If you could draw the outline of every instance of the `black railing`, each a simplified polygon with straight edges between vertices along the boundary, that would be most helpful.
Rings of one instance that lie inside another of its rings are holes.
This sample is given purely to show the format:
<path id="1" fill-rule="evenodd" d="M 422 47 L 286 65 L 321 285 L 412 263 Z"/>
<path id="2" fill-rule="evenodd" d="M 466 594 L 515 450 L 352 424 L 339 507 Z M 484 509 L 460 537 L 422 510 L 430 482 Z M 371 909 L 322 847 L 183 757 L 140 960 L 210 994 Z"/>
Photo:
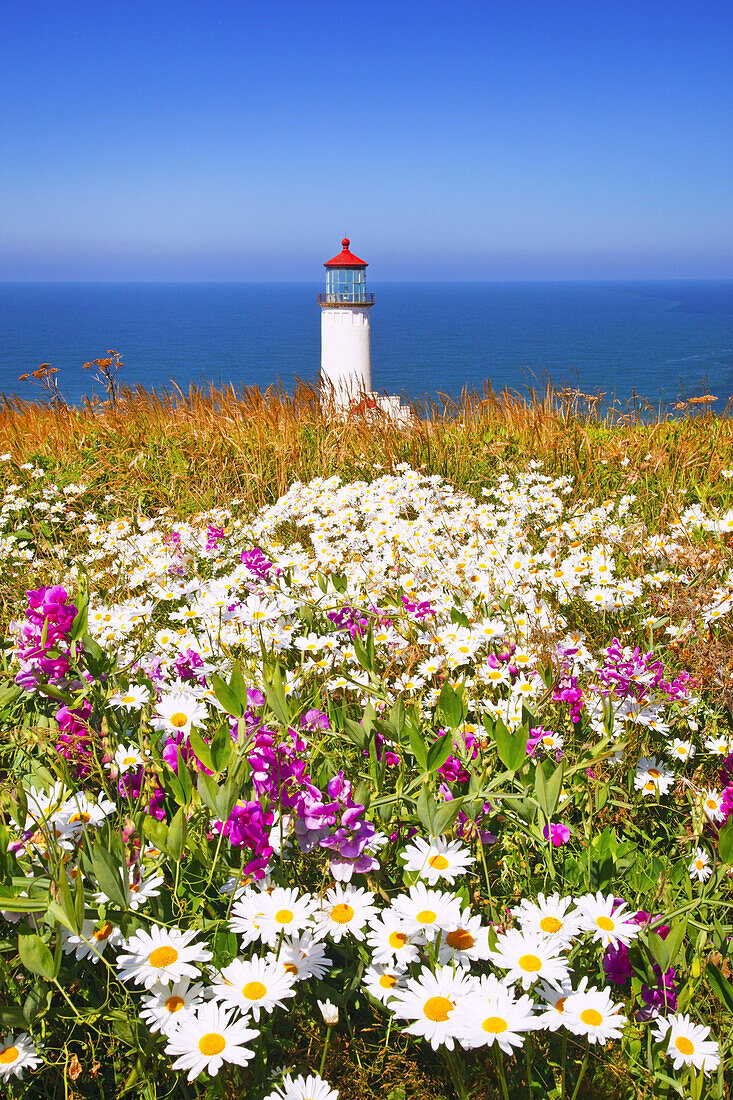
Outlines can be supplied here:
<path id="1" fill-rule="evenodd" d="M 350 291 L 344 292 L 319 293 L 318 298 L 319 304 L 323 306 L 347 304 L 360 305 L 374 305 L 374 293 L 362 291 Z"/>

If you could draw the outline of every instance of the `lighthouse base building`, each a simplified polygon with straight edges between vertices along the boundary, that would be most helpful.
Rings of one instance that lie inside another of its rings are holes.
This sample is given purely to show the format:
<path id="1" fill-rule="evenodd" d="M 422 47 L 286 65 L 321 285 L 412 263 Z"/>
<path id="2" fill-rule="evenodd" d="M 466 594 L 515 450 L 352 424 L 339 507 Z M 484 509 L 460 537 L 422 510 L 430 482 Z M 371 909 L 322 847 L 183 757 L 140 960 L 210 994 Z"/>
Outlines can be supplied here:
<path id="1" fill-rule="evenodd" d="M 342 251 L 324 264 L 326 271 L 326 290 L 318 298 L 321 309 L 321 390 L 323 403 L 339 415 L 366 413 L 405 423 L 412 417 L 408 408 L 402 408 L 399 397 L 375 393 L 372 388 L 370 312 L 374 302 L 374 294 L 366 291 L 365 269 L 369 265 L 351 252 L 349 238 L 343 238 Z"/>

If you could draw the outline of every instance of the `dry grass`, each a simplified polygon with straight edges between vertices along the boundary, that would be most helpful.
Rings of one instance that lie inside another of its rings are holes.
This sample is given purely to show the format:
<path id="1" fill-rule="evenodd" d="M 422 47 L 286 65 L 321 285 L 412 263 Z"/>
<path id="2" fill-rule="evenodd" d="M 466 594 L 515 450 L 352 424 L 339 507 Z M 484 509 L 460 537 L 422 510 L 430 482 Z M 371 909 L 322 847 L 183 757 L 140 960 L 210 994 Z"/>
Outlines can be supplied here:
<path id="1" fill-rule="evenodd" d="M 570 474 L 576 479 L 578 495 L 601 499 L 610 491 L 632 491 L 652 501 L 658 522 L 677 493 L 722 507 L 727 501 L 728 483 L 720 479 L 721 470 L 733 465 L 733 418 L 710 414 L 710 403 L 690 407 L 672 419 L 638 400 L 626 408 L 603 408 L 596 398 L 547 385 L 543 391 L 465 392 L 459 402 L 445 398 L 415 407 L 411 425 L 403 429 L 371 413 L 338 420 L 322 409 L 317 388 L 300 381 L 292 393 L 279 389 L 195 387 L 150 393 L 140 387 L 122 390 L 116 404 L 87 401 L 81 408 L 3 397 L 0 406 L 0 449 L 19 461 L 41 460 L 61 484 L 82 479 L 92 490 L 113 495 L 118 509 L 172 507 L 180 516 L 237 498 L 254 507 L 274 501 L 294 480 L 338 474 L 348 479 L 373 477 L 376 465 L 388 469 L 403 461 L 442 475 L 469 491 L 500 472 L 523 469 L 530 458 L 542 459 L 548 472 Z"/>

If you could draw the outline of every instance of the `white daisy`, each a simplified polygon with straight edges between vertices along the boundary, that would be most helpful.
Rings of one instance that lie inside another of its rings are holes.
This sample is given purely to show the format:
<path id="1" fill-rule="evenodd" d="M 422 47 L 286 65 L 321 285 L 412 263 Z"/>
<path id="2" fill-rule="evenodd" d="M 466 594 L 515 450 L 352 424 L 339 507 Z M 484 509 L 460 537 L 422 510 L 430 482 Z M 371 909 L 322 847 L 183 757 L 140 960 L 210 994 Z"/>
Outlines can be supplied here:
<path id="1" fill-rule="evenodd" d="M 168 733 L 188 733 L 192 727 L 201 725 L 207 714 L 206 708 L 192 692 L 188 691 L 171 693 L 162 697 L 155 707 L 155 714 L 150 723 L 153 729 Z"/>
<path id="2" fill-rule="evenodd" d="M 541 936 L 531 933 L 524 933 L 514 928 L 497 936 L 495 949 L 489 952 L 489 959 L 507 972 L 505 980 L 508 984 L 519 981 L 525 989 L 538 980 L 543 980 L 554 986 L 560 985 L 568 976 L 568 962 L 558 954 L 556 947 Z"/>
<path id="3" fill-rule="evenodd" d="M 234 905 L 229 923 L 229 928 L 240 936 L 244 947 L 262 938 L 262 922 L 269 907 L 269 895 L 266 888 L 259 886 L 245 888 L 238 900 Z"/>
<path id="4" fill-rule="evenodd" d="M 192 1081 L 205 1071 L 211 1076 L 216 1076 L 224 1062 L 245 1065 L 254 1055 L 254 1051 L 245 1044 L 257 1038 L 260 1032 L 246 1027 L 246 1021 L 231 1018 L 237 1014 L 214 1003 L 204 1003 L 182 1021 L 168 1037 L 166 1053 L 176 1057 L 172 1069 L 188 1070 L 188 1082 Z"/>
<path id="5" fill-rule="evenodd" d="M 407 975 L 404 970 L 384 965 L 377 964 L 369 967 L 365 972 L 362 980 L 364 988 L 376 999 L 384 1003 L 398 991 L 405 988 Z"/>
<path id="6" fill-rule="evenodd" d="M 272 1012 L 276 1006 L 285 1007 L 285 999 L 294 996 L 295 976 L 275 961 L 255 956 L 249 960 L 238 958 L 222 970 L 220 980 L 211 985 L 216 999 L 239 1010 L 243 1014 L 252 1014 L 255 1020 L 259 1020 L 260 1012 Z"/>
<path id="7" fill-rule="evenodd" d="M 241 929 L 241 915 L 246 917 L 253 907 L 261 910 L 256 915 L 258 936 L 264 942 L 274 948 L 282 935 L 295 935 L 312 927 L 317 902 L 308 894 L 302 895 L 297 889 L 277 887 L 269 891 L 253 891 L 251 896 L 244 896 L 233 908 L 234 916 L 229 927 L 236 931 Z M 256 931 L 250 922 L 248 932 Z"/>
<path id="8" fill-rule="evenodd" d="M 404 967 L 417 960 L 419 953 L 418 948 L 406 930 L 406 924 L 388 908 L 370 921 L 367 933 L 367 942 L 372 953 L 373 963 L 391 966 L 396 965 Z"/>
<path id="9" fill-rule="evenodd" d="M 11 1034 L 0 1037 L 0 1081 L 7 1082 L 11 1075 L 20 1079 L 25 1069 L 33 1069 L 44 1060 L 26 1032 L 15 1036 Z"/>
<path id="10" fill-rule="evenodd" d="M 522 931 L 537 934 L 561 950 L 567 948 L 577 936 L 580 929 L 580 917 L 576 909 L 570 909 L 574 904 L 574 899 L 570 897 L 562 897 L 557 893 L 547 897 L 541 892 L 535 903 L 525 899 L 511 911 L 520 922 Z"/>
<path id="11" fill-rule="evenodd" d="M 458 841 L 448 841 L 444 836 L 429 839 L 429 841 L 417 836 L 400 854 L 400 859 L 405 861 L 405 870 L 416 873 L 433 887 L 442 879 L 452 884 L 458 876 L 463 875 L 475 861 L 466 847 Z"/>
<path id="12" fill-rule="evenodd" d="M 496 1042 L 505 1053 L 510 1054 L 523 1043 L 523 1034 L 537 1026 L 537 1016 L 533 1013 L 534 1005 L 532 999 L 526 995 L 516 997 L 514 991 L 510 989 L 494 975 L 482 976 L 477 979 L 474 990 L 461 1000 L 454 1013 L 453 1024 L 457 1036 L 464 1047 L 469 1048 L 492 1045 Z"/>
<path id="13" fill-rule="evenodd" d="M 616 906 L 616 900 L 613 894 L 604 895 L 599 890 L 596 895 L 585 895 L 577 900 L 578 912 L 580 916 L 582 930 L 593 933 L 593 939 L 600 942 L 604 947 L 621 943 L 627 944 L 639 935 L 640 928 L 635 922 L 632 914 L 626 912 L 626 902 Z"/>
<path id="14" fill-rule="evenodd" d="M 438 934 L 447 932 L 459 927 L 461 912 L 459 899 L 455 895 L 428 888 L 421 882 L 410 887 L 408 894 L 399 895 L 393 899 L 391 907 L 394 914 L 403 922 L 408 935 L 421 937 L 431 942 Z"/>
<path id="15" fill-rule="evenodd" d="M 479 915 L 471 915 L 470 909 L 466 907 L 461 914 L 459 927 L 443 934 L 439 946 L 438 958 L 441 965 L 455 964 L 470 968 L 471 963 L 489 959 L 488 927 L 483 926 Z"/>
<path id="16" fill-rule="evenodd" d="M 311 931 L 306 931 L 300 935 L 286 938 L 280 943 L 277 954 L 271 953 L 266 956 L 267 962 L 271 961 L 290 974 L 296 982 L 314 977 L 321 980 L 333 964 L 326 952 L 325 944 L 316 938 Z"/>
<path id="17" fill-rule="evenodd" d="M 109 705 L 131 711 L 140 709 L 149 702 L 150 694 L 148 689 L 141 685 L 135 684 L 131 684 L 127 689 L 121 690 L 110 696 L 107 701 Z"/>
<path id="18" fill-rule="evenodd" d="M 705 814 L 711 822 L 719 823 L 725 820 L 725 815 L 722 809 L 722 797 L 720 793 L 717 789 L 709 789 L 704 792 L 703 799 L 703 809 Z"/>
<path id="19" fill-rule="evenodd" d="M 315 916 L 317 933 L 322 936 L 327 936 L 335 942 L 339 942 L 345 934 L 350 934 L 357 940 L 364 940 L 364 926 L 376 916 L 377 910 L 370 892 L 362 888 L 339 884 L 327 891 L 326 895 L 321 901 L 321 907 Z"/>
<path id="20" fill-rule="evenodd" d="M 288 1074 L 283 1077 L 282 1083 L 266 1096 L 263 1100 L 338 1100 L 339 1092 L 331 1088 L 326 1081 L 317 1075 L 299 1076 L 295 1078 Z"/>
<path id="21" fill-rule="evenodd" d="M 167 1034 L 179 1026 L 183 1019 L 187 1018 L 203 1001 L 203 987 L 201 983 L 192 984 L 187 980 L 170 985 L 157 983 L 142 1000 L 140 1014 L 151 1032 L 160 1032 Z"/>
<path id="22" fill-rule="evenodd" d="M 149 932 L 139 929 L 124 945 L 127 953 L 119 956 L 115 963 L 123 981 L 131 980 L 150 989 L 158 983 L 170 984 L 178 982 L 185 978 L 196 978 L 200 972 L 192 963 L 209 961 L 212 956 L 207 947 L 192 942 L 197 934 L 195 930 L 183 931 L 176 928 L 167 929 L 153 925 Z"/>
<path id="23" fill-rule="evenodd" d="M 671 745 L 667 747 L 666 752 L 671 758 L 681 763 L 684 763 L 693 758 L 695 754 L 695 746 L 692 741 L 679 738 L 675 738 Z"/>
<path id="24" fill-rule="evenodd" d="M 423 967 L 419 975 L 408 979 L 404 989 L 398 989 L 388 1006 L 397 1017 L 412 1021 L 404 1032 L 425 1038 L 436 1051 L 441 1044 L 452 1050 L 455 1045 L 455 1032 L 451 1017 L 457 1005 L 462 1002 L 474 986 L 474 979 L 465 976 L 462 969 L 454 973 L 452 967 L 437 967 L 434 974 L 428 967 Z"/>
<path id="25" fill-rule="evenodd" d="M 117 749 L 114 756 L 114 764 L 120 774 L 123 774 L 131 768 L 139 767 L 144 761 L 139 749 L 134 745 L 131 744 L 127 745 L 120 745 Z"/>
<path id="26" fill-rule="evenodd" d="M 640 759 L 637 766 L 637 771 L 634 781 L 635 789 L 642 792 L 645 797 L 657 794 L 667 794 L 675 779 L 674 773 L 654 757 Z"/>
<path id="27" fill-rule="evenodd" d="M 689 1014 L 677 1014 L 658 1021 L 655 1036 L 659 1042 L 668 1037 L 668 1044 L 666 1052 L 673 1060 L 674 1069 L 678 1070 L 684 1066 L 692 1066 L 706 1074 L 718 1068 L 720 1063 L 719 1044 L 714 1040 L 707 1039 L 711 1032 L 709 1027 L 693 1023 Z"/>
<path id="28" fill-rule="evenodd" d="M 698 847 L 695 851 L 691 862 L 689 866 L 690 876 L 701 882 L 705 882 L 709 878 L 712 873 L 711 862 L 709 853 L 704 849 Z"/>
<path id="29" fill-rule="evenodd" d="M 604 1043 L 611 1039 L 620 1039 L 627 1018 L 617 1010 L 622 1006 L 614 1004 L 607 989 L 590 988 L 570 994 L 565 1001 L 563 1016 L 564 1025 L 573 1035 L 586 1036 L 591 1044 Z"/>
<path id="30" fill-rule="evenodd" d="M 74 953 L 77 960 L 89 958 L 94 965 L 99 961 L 108 945 L 116 948 L 123 943 L 123 937 L 121 931 L 108 920 L 102 922 L 85 919 L 81 932 L 77 935 L 61 930 L 64 937 L 63 948 L 64 953 L 69 954 Z"/>

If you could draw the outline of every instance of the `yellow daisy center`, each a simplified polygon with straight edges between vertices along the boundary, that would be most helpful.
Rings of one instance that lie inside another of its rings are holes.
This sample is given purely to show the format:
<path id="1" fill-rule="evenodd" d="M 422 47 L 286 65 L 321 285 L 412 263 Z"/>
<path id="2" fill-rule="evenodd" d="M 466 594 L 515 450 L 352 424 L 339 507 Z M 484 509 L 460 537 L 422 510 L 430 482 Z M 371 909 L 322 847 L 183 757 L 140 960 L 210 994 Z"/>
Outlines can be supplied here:
<path id="1" fill-rule="evenodd" d="M 241 991 L 246 1000 L 259 1000 L 263 998 L 267 991 L 266 986 L 262 983 L 258 981 L 247 982 Z"/>
<path id="2" fill-rule="evenodd" d="M 395 949 L 402 949 L 405 945 L 407 938 L 406 934 L 394 931 L 389 934 L 388 940 L 389 946 Z"/>
<path id="3" fill-rule="evenodd" d="M 10 1064 L 16 1060 L 19 1055 L 19 1051 L 17 1047 L 13 1046 L 9 1046 L 0 1051 L 0 1064 Z"/>
<path id="4" fill-rule="evenodd" d="M 285 971 L 294 975 L 298 975 L 298 969 L 296 965 L 292 963 L 286 963 L 284 966 Z"/>
<path id="5" fill-rule="evenodd" d="M 542 967 L 542 960 L 537 956 L 533 954 L 526 954 L 518 958 L 518 964 L 521 969 L 527 972 L 538 972 Z"/>
<path id="6" fill-rule="evenodd" d="M 455 950 L 467 950 L 471 948 L 475 942 L 473 937 L 470 932 L 465 929 L 460 928 L 448 933 L 446 937 L 446 943 Z"/>
<path id="7" fill-rule="evenodd" d="M 288 909 L 280 909 L 275 914 L 275 922 L 282 924 L 289 924 L 294 918 L 294 913 Z"/>
<path id="8" fill-rule="evenodd" d="M 106 941 L 113 932 L 113 925 L 108 920 L 96 931 L 94 932 L 93 937 L 96 941 Z"/>
<path id="9" fill-rule="evenodd" d="M 219 1054 L 223 1051 L 226 1045 L 226 1041 L 222 1035 L 217 1033 L 206 1033 L 199 1041 L 198 1045 L 200 1051 L 204 1056 L 209 1057 Z"/>
<path id="10" fill-rule="evenodd" d="M 175 712 L 170 717 L 170 723 L 176 728 L 181 728 L 185 726 L 188 720 L 187 715 L 181 712 Z"/>
<path id="11" fill-rule="evenodd" d="M 540 927 L 544 932 L 550 933 L 554 933 L 558 931 L 562 928 L 562 922 L 555 917 L 549 916 L 541 918 Z"/>
<path id="12" fill-rule="evenodd" d="M 330 916 L 333 921 L 338 924 L 345 924 L 350 922 L 354 916 L 354 910 L 349 904 L 341 902 L 332 907 Z"/>
<path id="13" fill-rule="evenodd" d="M 717 809 L 717 804 L 716 800 L 711 798 L 706 800 L 706 806 L 711 809 Z"/>
<path id="14" fill-rule="evenodd" d="M 91 815 L 86 812 L 80 812 L 72 815 L 69 819 L 69 823 L 80 823 L 78 822 L 88 823 L 91 819 Z"/>
<path id="15" fill-rule="evenodd" d="M 695 860 L 695 865 L 696 869 L 701 870 L 704 868 L 704 862 L 700 859 Z"/>
<path id="16" fill-rule="evenodd" d="M 596 918 L 596 923 L 597 927 L 604 931 L 612 931 L 615 927 L 615 922 L 610 917 L 603 915 Z"/>
<path id="17" fill-rule="evenodd" d="M 439 870 L 444 870 L 449 866 L 449 862 L 442 854 L 435 854 L 428 859 L 428 864 L 433 868 Z"/>
<path id="18" fill-rule="evenodd" d="M 488 1033 L 499 1034 L 507 1030 L 508 1026 L 507 1021 L 502 1018 L 494 1016 L 492 1016 L 485 1019 L 482 1024 L 482 1029 Z"/>
<path id="19" fill-rule="evenodd" d="M 156 947 L 150 954 L 148 960 L 149 964 L 155 968 L 162 969 L 171 965 L 178 959 L 178 953 L 176 949 L 169 945 Z"/>
<path id="20" fill-rule="evenodd" d="M 449 1013 L 453 1010 L 454 1005 L 448 998 L 440 996 L 430 997 L 425 1003 L 423 1010 L 425 1016 L 430 1020 L 434 1022 L 443 1022 L 447 1021 Z"/>
<path id="21" fill-rule="evenodd" d="M 123 764 L 130 765 L 136 763 L 137 758 L 133 756 L 128 756 L 123 759 Z"/>
<path id="22" fill-rule="evenodd" d="M 602 1023 L 603 1018 L 601 1013 L 594 1009 L 584 1009 L 579 1016 L 582 1022 L 590 1026 L 597 1027 Z"/>
<path id="23" fill-rule="evenodd" d="M 184 1005 L 184 999 L 175 995 L 168 998 L 165 1003 L 165 1008 L 171 1013 L 177 1013 Z"/>
<path id="24" fill-rule="evenodd" d="M 419 923 L 426 924 L 431 924 L 435 922 L 437 918 L 437 914 L 431 910 L 422 910 L 416 914 L 416 919 Z"/>
<path id="25" fill-rule="evenodd" d="M 565 1002 L 567 998 L 563 997 L 556 1002 L 555 1007 L 558 1012 L 561 1013 L 564 1011 Z"/>
<path id="26" fill-rule="evenodd" d="M 686 1056 L 689 1056 L 693 1054 L 695 1049 L 693 1042 L 685 1036 L 678 1036 L 675 1040 L 675 1046 L 679 1052 Z"/>
<path id="27" fill-rule="evenodd" d="M 390 974 L 385 974 L 380 977 L 379 981 L 379 985 L 383 988 L 391 988 L 396 984 L 397 980 L 395 976 Z"/>
<path id="28" fill-rule="evenodd" d="M 135 702 L 135 695 L 125 695 L 120 697 L 123 703 L 131 703 Z"/>
<path id="29" fill-rule="evenodd" d="M 661 773 L 658 769 L 650 768 L 648 773 L 651 777 L 656 778 L 660 777 Z"/>

